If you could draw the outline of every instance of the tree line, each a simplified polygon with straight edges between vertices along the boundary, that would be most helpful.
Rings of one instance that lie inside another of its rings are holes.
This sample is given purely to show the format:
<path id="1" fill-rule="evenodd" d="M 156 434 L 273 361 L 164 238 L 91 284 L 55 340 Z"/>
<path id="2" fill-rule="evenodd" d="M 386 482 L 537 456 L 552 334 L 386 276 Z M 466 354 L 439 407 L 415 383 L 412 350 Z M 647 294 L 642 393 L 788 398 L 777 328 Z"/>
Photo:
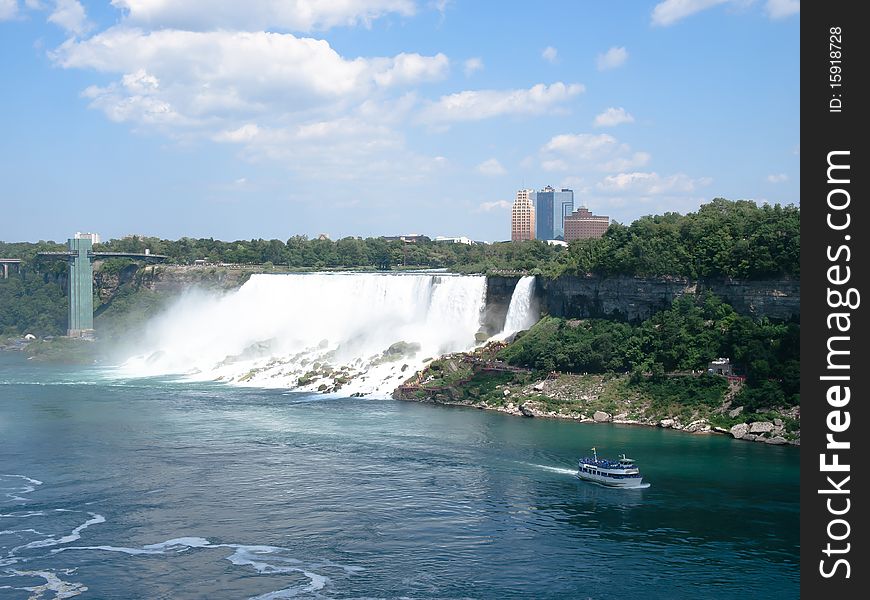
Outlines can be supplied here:
<path id="1" fill-rule="evenodd" d="M 499 356 L 511 364 L 534 369 L 542 373 L 557 371 L 581 373 L 631 373 L 635 383 L 650 378 L 654 381 L 663 379 L 667 373 L 705 371 L 710 361 L 719 357 L 729 357 L 739 373 L 746 377 L 746 385 L 735 403 L 754 411 L 769 407 L 799 405 L 800 360 L 799 347 L 800 328 L 797 322 L 775 322 L 765 319 L 756 320 L 736 313 L 733 308 L 709 292 L 701 297 L 684 296 L 675 300 L 669 308 L 636 325 L 602 319 L 574 320 L 546 317 L 502 351 Z"/>

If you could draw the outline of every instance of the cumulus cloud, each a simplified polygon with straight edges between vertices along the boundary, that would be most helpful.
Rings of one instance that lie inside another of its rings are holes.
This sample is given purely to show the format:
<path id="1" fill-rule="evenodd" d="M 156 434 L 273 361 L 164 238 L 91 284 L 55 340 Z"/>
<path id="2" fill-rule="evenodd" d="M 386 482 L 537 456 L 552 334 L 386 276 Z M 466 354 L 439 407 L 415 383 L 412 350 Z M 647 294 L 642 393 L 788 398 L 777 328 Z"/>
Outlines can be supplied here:
<path id="1" fill-rule="evenodd" d="M 477 165 L 476 170 L 483 175 L 492 176 L 501 176 L 506 174 L 507 172 L 497 159 L 491 158 Z"/>
<path id="2" fill-rule="evenodd" d="M 634 122 L 634 117 L 621 107 L 617 108 L 611 107 L 595 117 L 594 126 L 599 127 L 613 127 L 621 124 Z"/>
<path id="3" fill-rule="evenodd" d="M 551 46 L 547 46 L 542 52 L 542 58 L 548 62 L 555 63 L 557 59 L 558 53 L 557 49 Z"/>
<path id="4" fill-rule="evenodd" d="M 446 55 L 425 56 L 406 52 L 392 57 L 343 57 L 325 41 L 294 36 L 288 33 L 223 31 L 200 32 L 165 29 L 151 32 L 121 24 L 83 40 L 70 39 L 49 54 L 56 65 L 66 68 L 89 69 L 118 77 L 113 83 L 90 86 L 81 94 L 112 121 L 131 124 L 135 130 L 153 129 L 173 139 L 190 141 L 203 140 L 234 145 L 243 159 L 253 161 L 273 160 L 283 163 L 293 172 L 317 179 L 331 178 L 370 181 L 423 181 L 446 168 L 446 161 L 415 154 L 408 149 L 396 125 L 408 121 L 410 112 L 419 104 L 413 86 L 445 77 L 450 67 Z"/>
<path id="5" fill-rule="evenodd" d="M 582 84 L 566 84 L 557 82 L 550 85 L 538 84 L 529 89 L 465 91 L 445 96 L 428 106 L 421 115 L 421 121 L 428 123 L 442 123 L 479 120 L 506 115 L 531 114 L 542 114 L 552 110 L 585 90 Z"/>
<path id="6" fill-rule="evenodd" d="M 766 4 L 766 11 L 769 17 L 773 19 L 778 19 L 787 17 L 796 14 L 800 12 L 800 0 L 768 0 Z"/>
<path id="7" fill-rule="evenodd" d="M 484 66 L 482 59 L 478 57 L 474 57 L 466 60 L 463 64 L 463 70 L 466 77 L 469 77 L 478 71 L 483 70 Z"/>
<path id="8" fill-rule="evenodd" d="M 417 54 L 402 53 L 393 58 L 387 59 L 378 59 L 372 63 L 375 67 L 374 80 L 382 86 L 403 85 L 413 84 L 422 81 L 433 81 L 444 78 L 448 72 L 449 62 L 447 56 L 442 53 L 429 57 Z M 377 65 L 383 65 L 379 71 Z"/>
<path id="9" fill-rule="evenodd" d="M 766 180 L 770 183 L 780 183 L 784 182 L 788 180 L 788 176 L 784 173 L 780 173 L 776 174 L 771 174 L 766 177 Z"/>
<path id="10" fill-rule="evenodd" d="M 445 55 L 425 56 L 403 53 L 391 58 L 343 58 L 324 41 L 307 38 L 297 38 L 291 34 L 214 31 L 205 33 L 173 30 L 149 32 L 122 27 L 111 28 L 86 40 L 70 40 L 50 54 L 57 65 L 67 68 L 87 68 L 108 73 L 132 74 L 144 72 L 159 82 L 159 86 L 151 90 L 151 96 L 173 106 L 177 111 L 191 118 L 206 116 L 224 117 L 233 112 L 290 114 L 349 99 L 362 99 L 374 89 L 413 84 L 442 78 L 447 73 L 448 61 Z M 103 89 L 125 102 L 124 91 L 129 86 L 123 81 Z"/>
<path id="11" fill-rule="evenodd" d="M 0 21 L 14 19 L 18 14 L 18 5 L 17 0 L 0 0 Z"/>
<path id="12" fill-rule="evenodd" d="M 576 172 L 590 170 L 613 172 L 642 167 L 650 161 L 651 155 L 645 152 L 633 152 L 627 144 L 621 143 L 614 137 L 608 134 L 596 134 L 582 133 L 580 134 L 560 134 L 550 139 L 540 150 L 542 170 L 553 172 Z"/>
<path id="13" fill-rule="evenodd" d="M 612 47 L 604 53 L 598 55 L 597 60 L 597 68 L 601 71 L 617 68 L 623 65 L 627 61 L 629 54 L 625 47 Z"/>
<path id="14" fill-rule="evenodd" d="M 54 9 L 48 17 L 49 21 L 61 27 L 70 33 L 80 35 L 90 29 L 90 25 L 87 19 L 85 10 L 78 0 L 56 0 Z"/>
<path id="15" fill-rule="evenodd" d="M 710 184 L 712 179 L 706 178 L 693 179 L 681 173 L 664 177 L 654 172 L 629 172 L 607 176 L 596 185 L 597 189 L 603 192 L 625 193 L 627 192 L 644 196 L 652 196 L 675 193 L 690 193 L 695 191 L 698 187 L 702 187 Z"/>
<path id="16" fill-rule="evenodd" d="M 127 21 L 132 24 L 158 29 L 183 29 L 195 31 L 208 31 L 220 29 L 228 29 L 252 31 L 273 30 L 299 31 L 306 32 L 327 29 L 338 26 L 370 25 L 373 20 L 392 13 L 408 17 L 416 13 L 414 0 L 334 0 L 328 1 L 316 0 L 207 0 L 168 1 L 164 0 L 112 0 L 113 5 L 125 11 Z"/>

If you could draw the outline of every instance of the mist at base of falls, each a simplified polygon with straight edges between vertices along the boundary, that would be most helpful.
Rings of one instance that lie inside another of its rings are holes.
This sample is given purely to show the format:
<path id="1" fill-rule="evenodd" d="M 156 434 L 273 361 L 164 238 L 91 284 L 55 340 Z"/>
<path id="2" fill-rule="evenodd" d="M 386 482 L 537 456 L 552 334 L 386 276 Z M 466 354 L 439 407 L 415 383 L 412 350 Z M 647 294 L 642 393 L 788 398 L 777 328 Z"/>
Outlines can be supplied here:
<path id="1" fill-rule="evenodd" d="M 448 353 L 474 349 L 486 306 L 486 277 L 433 274 L 315 273 L 276 275 L 255 275 L 238 290 L 219 296 L 192 291 L 149 323 L 144 339 L 136 341 L 136 353 L 119 368 L 122 376 L 182 376 L 189 379 L 262 387 L 287 388 L 385 397 L 429 360 Z M 530 313 L 530 301 L 513 298 L 501 336 L 515 332 L 508 328 L 534 321 L 538 315 L 516 314 L 517 310 Z M 533 277 L 523 279 L 514 294 L 532 294 Z"/>

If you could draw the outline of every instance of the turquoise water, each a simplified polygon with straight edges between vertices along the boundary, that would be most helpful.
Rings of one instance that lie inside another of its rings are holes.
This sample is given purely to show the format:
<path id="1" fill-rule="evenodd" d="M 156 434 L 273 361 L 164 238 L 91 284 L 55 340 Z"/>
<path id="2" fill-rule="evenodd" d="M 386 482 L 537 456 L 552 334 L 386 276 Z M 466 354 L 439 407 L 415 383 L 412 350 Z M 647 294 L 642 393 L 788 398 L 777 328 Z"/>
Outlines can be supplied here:
<path id="1" fill-rule="evenodd" d="M 0 598 L 549 598 L 796 598 L 798 594 L 798 450 L 650 428 L 525 419 L 469 409 L 157 380 L 116 380 L 107 371 L 33 365 L 18 354 L 0 354 Z M 624 452 L 637 460 L 649 489 L 615 491 L 573 478 L 575 461 L 593 446 L 608 457 Z"/>

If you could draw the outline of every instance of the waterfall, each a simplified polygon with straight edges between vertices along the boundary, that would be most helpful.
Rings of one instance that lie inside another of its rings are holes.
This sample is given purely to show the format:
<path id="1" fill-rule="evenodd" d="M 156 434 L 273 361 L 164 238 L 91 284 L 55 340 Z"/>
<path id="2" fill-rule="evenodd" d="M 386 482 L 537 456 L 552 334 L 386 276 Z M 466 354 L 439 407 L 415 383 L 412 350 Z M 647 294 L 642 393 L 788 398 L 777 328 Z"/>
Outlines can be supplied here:
<path id="1" fill-rule="evenodd" d="M 144 339 L 136 340 L 136 353 L 119 369 L 122 376 L 182 375 L 190 379 L 266 387 L 282 387 L 387 397 L 397 385 L 422 367 L 426 359 L 473 348 L 485 303 L 486 277 L 435 274 L 313 273 L 254 275 L 239 290 L 220 296 L 191 292 L 149 323 Z"/>
<path id="2" fill-rule="evenodd" d="M 535 276 L 524 276 L 518 281 L 512 294 L 503 330 L 496 338 L 504 339 L 519 331 L 528 329 L 539 320 L 539 312 L 534 299 Z"/>

